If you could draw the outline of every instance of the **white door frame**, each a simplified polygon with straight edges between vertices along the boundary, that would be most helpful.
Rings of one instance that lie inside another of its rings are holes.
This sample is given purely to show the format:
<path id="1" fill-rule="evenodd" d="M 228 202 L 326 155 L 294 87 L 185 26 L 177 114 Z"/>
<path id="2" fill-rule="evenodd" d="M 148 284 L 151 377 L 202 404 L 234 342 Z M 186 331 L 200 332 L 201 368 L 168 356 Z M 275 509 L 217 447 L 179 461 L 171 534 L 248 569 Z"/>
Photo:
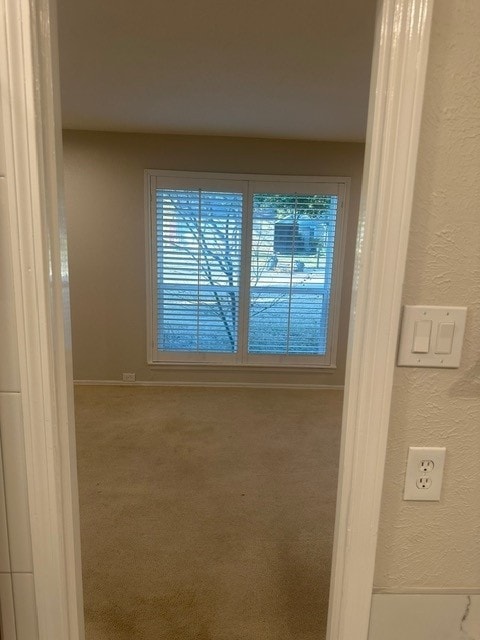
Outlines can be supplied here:
<path id="1" fill-rule="evenodd" d="M 33 554 L 34 578 L 40 640 L 80 640 L 84 637 L 76 469 L 66 247 L 63 213 L 58 65 L 55 0 L 0 0 L 0 71 L 12 245 L 14 256 L 14 280 L 21 366 L 21 381 Z M 340 468 L 327 640 L 367 640 L 393 375 L 417 153 L 433 0 L 379 0 L 369 110 L 369 117 L 348 350 Z"/>
<path id="2" fill-rule="evenodd" d="M 334 547 L 329 609 L 328 640 L 367 639 L 370 612 L 392 390 L 413 195 L 433 6 L 434 0 L 379 0 L 372 68 L 367 134 L 348 345 Z"/>

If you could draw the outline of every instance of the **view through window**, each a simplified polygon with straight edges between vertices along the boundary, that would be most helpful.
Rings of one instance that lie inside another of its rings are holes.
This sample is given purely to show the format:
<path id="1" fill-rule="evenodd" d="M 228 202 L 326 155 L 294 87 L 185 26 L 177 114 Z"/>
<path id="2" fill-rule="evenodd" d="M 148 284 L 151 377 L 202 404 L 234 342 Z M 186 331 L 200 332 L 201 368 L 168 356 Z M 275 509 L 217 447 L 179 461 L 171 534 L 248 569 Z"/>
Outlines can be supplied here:
<path id="1" fill-rule="evenodd" d="M 180 360 L 186 362 L 205 362 L 331 365 L 332 328 L 335 270 L 339 256 L 345 183 L 303 182 L 293 183 L 282 180 L 265 183 L 255 180 L 237 180 L 167 179 L 153 174 L 151 188 L 151 243 L 152 333 L 153 361 Z"/>

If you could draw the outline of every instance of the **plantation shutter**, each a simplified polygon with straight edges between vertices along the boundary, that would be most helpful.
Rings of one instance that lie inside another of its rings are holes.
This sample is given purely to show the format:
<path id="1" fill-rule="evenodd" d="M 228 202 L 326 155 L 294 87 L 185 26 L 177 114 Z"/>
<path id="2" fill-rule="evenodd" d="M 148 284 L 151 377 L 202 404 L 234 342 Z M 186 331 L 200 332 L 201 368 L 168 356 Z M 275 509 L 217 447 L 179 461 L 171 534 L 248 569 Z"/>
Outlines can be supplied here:
<path id="1" fill-rule="evenodd" d="M 157 296 L 156 301 L 157 331 L 156 339 L 158 351 L 177 353 L 213 353 L 236 354 L 238 347 L 239 294 L 243 193 L 211 189 L 181 189 L 157 188 L 155 192 L 156 258 L 155 271 Z"/>
<path id="2" fill-rule="evenodd" d="M 334 367 L 338 324 L 341 270 L 345 232 L 344 203 L 348 194 L 348 178 L 322 178 L 189 173 L 148 171 L 149 205 L 150 262 L 148 266 L 151 291 L 149 298 L 149 360 L 151 364 L 162 363 L 318 367 Z"/>
<path id="3" fill-rule="evenodd" d="M 327 352 L 331 292 L 338 205 L 338 194 L 292 193 L 280 193 L 261 192 L 253 194 L 253 221 L 251 251 L 248 353 L 253 356 L 324 356 Z"/>

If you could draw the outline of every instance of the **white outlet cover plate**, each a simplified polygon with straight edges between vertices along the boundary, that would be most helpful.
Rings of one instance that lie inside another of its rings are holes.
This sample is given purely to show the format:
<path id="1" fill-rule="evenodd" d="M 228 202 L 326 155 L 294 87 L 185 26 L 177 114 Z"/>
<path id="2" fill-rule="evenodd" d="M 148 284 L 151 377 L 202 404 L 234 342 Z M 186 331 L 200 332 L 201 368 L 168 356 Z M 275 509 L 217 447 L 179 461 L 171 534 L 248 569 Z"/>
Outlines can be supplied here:
<path id="1" fill-rule="evenodd" d="M 409 447 L 407 465 L 405 479 L 404 500 L 409 501 L 440 501 L 446 452 L 446 447 Z M 417 483 L 421 477 L 426 477 L 431 479 L 431 485 L 427 488 L 418 488 Z M 425 461 L 431 461 L 434 469 L 426 472 L 422 469 L 429 465 L 421 464 Z"/>
<path id="2" fill-rule="evenodd" d="M 467 307 L 452 307 L 404 305 L 397 362 L 398 366 L 446 368 L 459 368 L 466 321 Z M 431 321 L 431 331 L 428 342 L 429 346 L 427 353 L 413 353 L 416 322 Z M 454 323 L 454 328 L 451 352 L 447 354 L 443 353 L 436 353 L 438 330 L 441 323 Z"/>

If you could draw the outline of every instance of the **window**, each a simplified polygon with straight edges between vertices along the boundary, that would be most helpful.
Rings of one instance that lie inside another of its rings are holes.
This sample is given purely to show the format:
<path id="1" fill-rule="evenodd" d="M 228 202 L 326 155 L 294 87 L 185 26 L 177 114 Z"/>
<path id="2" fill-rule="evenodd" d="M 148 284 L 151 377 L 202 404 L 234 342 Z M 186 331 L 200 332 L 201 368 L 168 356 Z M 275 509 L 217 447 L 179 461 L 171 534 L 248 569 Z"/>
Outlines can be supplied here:
<path id="1" fill-rule="evenodd" d="M 292 178 L 259 176 L 198 174 L 146 171 L 149 258 L 148 263 L 149 309 L 148 316 L 149 364 L 169 363 L 334 367 L 346 197 L 349 180 L 345 178 Z"/>

